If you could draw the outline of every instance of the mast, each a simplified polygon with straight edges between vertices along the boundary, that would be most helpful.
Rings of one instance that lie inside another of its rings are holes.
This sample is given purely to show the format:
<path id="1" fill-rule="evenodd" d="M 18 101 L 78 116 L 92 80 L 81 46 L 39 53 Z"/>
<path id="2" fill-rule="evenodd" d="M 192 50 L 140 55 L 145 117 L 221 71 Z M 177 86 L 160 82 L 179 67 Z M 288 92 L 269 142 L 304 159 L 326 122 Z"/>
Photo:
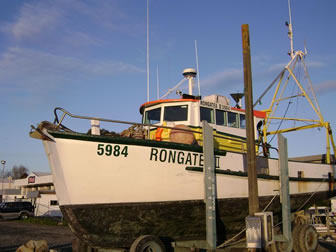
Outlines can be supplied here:
<path id="1" fill-rule="evenodd" d="M 289 16 L 289 25 L 287 22 L 286 24 L 288 27 L 288 36 L 290 40 L 290 53 L 289 53 L 291 58 L 293 59 L 295 57 L 293 42 L 293 37 L 292 22 L 291 11 L 290 0 L 288 0 Z"/>
<path id="2" fill-rule="evenodd" d="M 199 97 L 201 95 L 200 90 L 200 83 L 199 70 L 198 55 L 197 42 L 195 39 L 195 47 L 196 63 L 197 73 L 198 89 L 198 93 Z"/>
<path id="3" fill-rule="evenodd" d="M 149 0 L 147 0 L 147 103 L 149 100 Z"/>
<path id="4" fill-rule="evenodd" d="M 291 58 L 289 62 L 261 96 L 257 100 L 257 102 L 253 105 L 256 106 L 270 89 L 275 85 L 275 91 L 270 106 L 265 110 L 266 114 L 263 130 L 262 139 L 264 143 L 267 143 L 267 136 L 283 133 L 308 129 L 324 127 L 326 130 L 326 163 L 330 164 L 331 160 L 330 151 L 330 144 L 332 147 L 335 155 L 336 147 L 333 138 L 329 122 L 324 121 L 311 81 L 307 68 L 304 62 L 304 59 L 306 55 L 306 49 L 304 53 L 302 50 L 294 51 L 293 40 L 292 20 L 291 13 L 290 0 L 288 0 L 289 14 L 289 23 L 285 22 L 288 29 L 288 36 L 290 40 L 290 50 L 289 54 Z M 317 119 L 303 118 L 295 118 L 287 116 L 287 112 L 292 98 L 304 97 L 317 117 Z M 303 69 L 309 86 L 305 88 L 301 83 L 298 75 L 295 74 L 299 63 L 303 63 Z M 296 95 L 284 94 L 289 88 L 289 80 L 293 80 L 299 91 Z M 280 128 L 280 126 L 283 121 L 290 121 L 301 122 L 302 125 L 285 128 Z M 280 104 L 287 103 L 287 108 L 282 116 L 275 116 L 275 113 L 279 110 Z M 275 130 L 271 131 L 270 128 L 271 124 L 279 124 L 279 127 Z M 311 91 L 311 98 L 307 91 Z"/>
<path id="5" fill-rule="evenodd" d="M 159 93 L 160 93 L 159 90 L 159 69 L 157 64 L 157 70 L 156 68 L 157 72 L 156 70 L 157 76 L 157 99 L 159 99 L 160 98 Z"/>

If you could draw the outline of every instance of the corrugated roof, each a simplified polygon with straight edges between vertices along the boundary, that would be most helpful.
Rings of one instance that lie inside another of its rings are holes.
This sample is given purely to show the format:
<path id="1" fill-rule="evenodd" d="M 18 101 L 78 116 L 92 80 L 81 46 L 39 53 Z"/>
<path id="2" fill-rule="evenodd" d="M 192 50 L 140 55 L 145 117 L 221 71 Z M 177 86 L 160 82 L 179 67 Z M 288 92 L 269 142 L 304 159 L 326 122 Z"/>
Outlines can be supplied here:
<path id="1" fill-rule="evenodd" d="M 32 172 L 32 174 L 35 174 L 37 176 L 44 176 L 51 175 L 51 173 L 47 172 Z"/>
<path id="2" fill-rule="evenodd" d="M 26 196 L 28 197 L 26 198 L 35 198 L 40 197 L 40 195 L 39 191 L 31 191 L 29 192 L 28 192 Z"/>
<path id="3" fill-rule="evenodd" d="M 8 180 L 8 178 L 0 178 L 0 183 L 3 183 L 1 182 L 6 183 L 14 183 L 14 180 Z"/>
<path id="4" fill-rule="evenodd" d="M 21 189 L 4 189 L 4 195 L 20 195 L 21 193 Z M 1 195 L 1 190 L 0 193 Z"/>

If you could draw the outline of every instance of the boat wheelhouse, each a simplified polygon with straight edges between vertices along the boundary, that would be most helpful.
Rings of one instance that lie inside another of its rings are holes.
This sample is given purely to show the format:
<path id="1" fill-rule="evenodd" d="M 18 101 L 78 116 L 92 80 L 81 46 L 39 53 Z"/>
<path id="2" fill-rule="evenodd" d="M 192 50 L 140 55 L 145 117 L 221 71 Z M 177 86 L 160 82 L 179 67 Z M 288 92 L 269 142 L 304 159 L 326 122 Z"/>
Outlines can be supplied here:
<path id="1" fill-rule="evenodd" d="M 158 126 L 156 127 L 150 127 L 149 139 L 161 141 L 175 141 L 170 138 L 172 128 L 183 125 L 188 126 L 182 128 L 192 130 L 194 135 L 193 142 L 184 142 L 183 138 L 181 143 L 196 144 L 202 146 L 202 121 L 207 121 L 214 130 L 215 142 L 215 148 L 222 150 L 238 152 L 246 152 L 246 127 L 245 110 L 241 109 L 238 103 L 235 107 L 231 107 L 229 98 L 221 95 L 215 94 L 209 96 L 205 96 L 202 100 L 200 96 L 194 96 L 191 94 L 181 94 L 181 99 L 164 99 L 147 102 L 140 107 L 140 112 L 142 115 L 142 123 Z M 265 118 L 266 112 L 254 110 L 254 127 L 256 136 L 260 133 L 260 129 Z M 192 77 L 196 76 L 196 71 L 192 69 L 187 69 L 183 72 L 191 71 L 195 74 Z M 193 80 L 189 77 L 189 86 L 193 86 Z M 192 93 L 192 87 L 188 91 Z M 170 128 L 161 128 L 163 126 Z M 258 150 L 258 142 L 256 147 Z"/>

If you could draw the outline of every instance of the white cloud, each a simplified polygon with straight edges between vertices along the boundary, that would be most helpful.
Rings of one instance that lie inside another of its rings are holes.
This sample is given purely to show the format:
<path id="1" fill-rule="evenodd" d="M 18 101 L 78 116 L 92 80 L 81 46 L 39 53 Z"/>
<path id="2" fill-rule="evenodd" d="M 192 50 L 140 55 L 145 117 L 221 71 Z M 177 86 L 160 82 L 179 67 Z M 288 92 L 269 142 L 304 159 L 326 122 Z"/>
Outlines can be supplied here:
<path id="1" fill-rule="evenodd" d="M 241 69 L 235 68 L 226 69 L 226 70 L 214 73 L 202 81 L 202 86 L 213 87 L 217 85 L 224 84 L 228 87 L 238 84 L 242 84 L 244 80 L 243 79 L 243 65 Z M 264 65 L 264 67 L 260 67 L 252 68 L 253 74 L 252 73 L 253 83 L 262 83 L 266 80 L 270 82 L 281 72 L 288 63 L 289 62 L 271 64 L 267 64 L 267 60 L 271 59 L 263 56 L 258 59 L 258 65 Z M 307 68 L 314 68 L 323 67 L 326 65 L 322 62 L 318 61 L 311 61 L 306 64 Z M 331 87 L 329 82 L 329 86 L 325 83 L 321 89 L 321 91 L 328 87 Z"/>
<path id="2" fill-rule="evenodd" d="M 49 0 L 35 1 L 23 2 L 14 14 L 11 14 L 11 21 L 0 23 L 0 31 L 10 44 L 4 44 L 0 53 L 0 92 L 7 95 L 13 103 L 16 97 L 27 97 L 28 100 L 54 93 L 53 91 L 61 89 L 68 85 L 75 85 L 79 83 L 87 83 L 93 80 L 99 80 L 118 78 L 125 74 L 136 74 L 145 72 L 143 68 L 131 63 L 123 62 L 122 60 L 106 59 L 107 55 L 122 58 L 123 54 L 109 50 L 107 54 L 101 53 L 107 50 L 106 45 L 115 50 L 113 36 L 125 35 L 129 37 L 134 35 L 138 23 L 133 16 L 127 16 L 118 6 L 118 2 L 111 1 Z"/>
<path id="3" fill-rule="evenodd" d="M 278 63 L 274 64 L 271 64 L 267 69 L 266 67 L 265 72 L 270 73 L 279 72 L 283 70 L 284 68 L 288 63 Z"/>
<path id="4" fill-rule="evenodd" d="M 317 95 L 321 95 L 326 93 L 335 92 L 336 92 L 336 80 L 328 80 L 330 81 L 326 81 L 315 86 L 314 85 L 314 90 Z"/>
<path id="5" fill-rule="evenodd" d="M 12 83 L 23 83 L 27 84 L 32 83 L 40 85 L 45 85 L 45 82 L 50 83 L 59 81 L 62 79 L 74 79 L 88 77 L 108 76 L 113 74 L 134 73 L 142 73 L 144 70 L 134 65 L 121 62 L 101 60 L 88 61 L 84 59 L 47 53 L 23 48 L 14 47 L 9 49 L 0 59 L 0 84 L 9 81 Z"/>
<path id="6" fill-rule="evenodd" d="M 259 54 L 261 55 L 257 55 L 253 56 L 252 61 L 254 66 L 255 65 L 262 66 L 267 65 L 270 60 L 271 60 L 273 59 L 269 56 L 271 55 Z"/>
<path id="7" fill-rule="evenodd" d="M 326 66 L 326 64 L 320 61 L 305 61 L 305 66 L 306 64 L 307 68 L 317 68 Z M 269 68 L 267 69 L 270 71 L 280 71 L 289 63 L 287 62 L 283 62 L 285 63 L 281 63 L 271 64 Z"/>
<path id="8" fill-rule="evenodd" d="M 233 85 L 239 82 L 242 82 L 243 78 L 243 74 L 242 70 L 236 69 L 227 69 L 227 70 L 220 72 L 215 73 L 210 76 L 207 78 L 202 80 L 202 86 L 215 86 L 220 84 Z"/>
<path id="9" fill-rule="evenodd" d="M 14 23 L 10 23 L 6 25 L 6 30 L 12 34 L 14 38 L 18 40 L 31 39 L 35 38 L 54 27 L 59 23 L 62 17 L 62 13 L 61 10 L 52 6 L 40 5 L 42 4 L 33 5 L 25 3 L 21 9 L 20 13 L 17 19 Z"/>
<path id="10" fill-rule="evenodd" d="M 324 67 L 327 65 L 323 62 L 319 61 L 309 61 L 305 62 L 305 63 L 308 69 L 309 68 L 317 68 Z"/>
<path id="11" fill-rule="evenodd" d="M 70 12 L 74 12 L 84 16 L 95 22 L 100 23 L 100 25 L 105 25 L 112 22 L 107 22 L 105 21 L 120 20 L 124 20 L 128 18 L 126 14 L 118 7 L 117 2 L 109 1 L 90 1 L 88 4 L 83 1 L 72 1 L 69 6 L 68 1 L 64 1 L 62 5 L 64 9 L 68 9 Z"/>
<path id="12" fill-rule="evenodd" d="M 77 48 L 80 46 L 102 46 L 106 43 L 103 42 L 103 40 L 97 38 L 85 32 L 77 31 L 69 31 L 68 30 L 67 35 L 65 35 L 63 39 L 64 43 L 71 46 L 72 47 Z"/>
<path id="13" fill-rule="evenodd" d="M 109 1 L 92 1 L 88 2 L 74 0 L 70 1 L 62 0 L 54 1 L 47 0 L 39 2 L 24 3 L 20 9 L 17 15 L 12 22 L 2 23 L 0 30 L 9 34 L 14 38 L 16 42 L 22 42 L 31 41 L 39 43 L 45 39 L 50 43 L 54 42 L 64 44 L 69 43 L 69 45 L 101 45 L 104 37 L 108 34 L 110 35 L 114 32 L 126 34 L 129 36 L 133 36 L 143 29 L 139 29 L 139 20 L 134 20 L 134 17 L 128 16 L 119 8 L 117 2 Z M 83 30 L 82 23 L 85 23 L 88 28 Z"/>

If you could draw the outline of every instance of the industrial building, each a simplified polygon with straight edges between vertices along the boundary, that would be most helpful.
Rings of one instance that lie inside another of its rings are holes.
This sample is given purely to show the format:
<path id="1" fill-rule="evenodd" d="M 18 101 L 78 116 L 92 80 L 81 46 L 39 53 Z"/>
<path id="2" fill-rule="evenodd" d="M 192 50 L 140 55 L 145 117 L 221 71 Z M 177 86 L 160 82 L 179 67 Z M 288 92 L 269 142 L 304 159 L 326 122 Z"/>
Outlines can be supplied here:
<path id="1" fill-rule="evenodd" d="M 18 179 L 14 180 L 9 177 L 1 180 L 1 199 L 4 201 L 28 201 L 32 202 L 35 207 L 35 216 L 62 216 L 58 203 L 53 182 L 52 175 L 46 172 L 31 172 L 29 176 L 23 179 Z"/>

